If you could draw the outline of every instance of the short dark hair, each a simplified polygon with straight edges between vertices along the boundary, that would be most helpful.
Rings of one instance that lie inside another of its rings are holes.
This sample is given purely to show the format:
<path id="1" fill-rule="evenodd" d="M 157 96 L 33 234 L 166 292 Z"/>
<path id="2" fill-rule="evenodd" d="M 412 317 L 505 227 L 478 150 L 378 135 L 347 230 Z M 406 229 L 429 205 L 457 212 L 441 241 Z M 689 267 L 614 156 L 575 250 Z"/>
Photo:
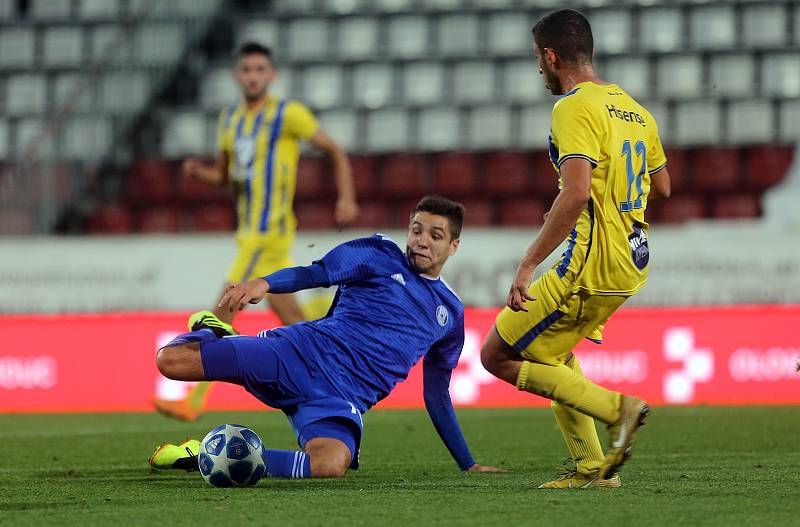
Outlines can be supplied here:
<path id="1" fill-rule="evenodd" d="M 237 53 L 237 57 L 242 57 L 248 55 L 254 54 L 258 54 L 263 55 L 272 61 L 272 52 L 270 48 L 256 42 L 250 41 L 244 43 L 238 48 Z"/>
<path id="2" fill-rule="evenodd" d="M 572 9 L 559 9 L 544 16 L 534 25 L 532 30 L 535 42 L 539 49 L 550 48 L 556 52 L 560 59 L 569 64 L 591 64 L 594 47 L 593 38 L 590 24 L 587 18 L 580 12 Z"/>
<path id="3" fill-rule="evenodd" d="M 416 205 L 411 214 L 412 218 L 417 212 L 425 212 L 446 217 L 449 222 L 451 239 L 459 239 L 462 228 L 465 209 L 463 205 L 459 203 L 444 197 L 436 195 L 429 195 L 422 198 Z"/>

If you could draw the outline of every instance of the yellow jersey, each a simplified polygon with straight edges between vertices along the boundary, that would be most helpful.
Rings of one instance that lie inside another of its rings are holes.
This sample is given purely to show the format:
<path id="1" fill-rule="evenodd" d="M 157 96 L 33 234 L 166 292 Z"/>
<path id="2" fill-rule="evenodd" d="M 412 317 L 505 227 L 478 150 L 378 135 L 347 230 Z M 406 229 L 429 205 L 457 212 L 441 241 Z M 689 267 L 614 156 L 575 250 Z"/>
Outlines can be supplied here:
<path id="1" fill-rule="evenodd" d="M 242 102 L 220 111 L 218 131 L 218 149 L 228 154 L 228 174 L 237 194 L 237 212 L 238 220 L 237 239 L 272 239 L 291 238 L 297 226 L 292 206 L 296 185 L 296 173 L 300 150 L 299 141 L 310 139 L 318 130 L 318 122 L 310 110 L 298 101 L 289 101 L 270 96 L 261 108 L 251 111 Z"/>
<path id="2" fill-rule="evenodd" d="M 566 159 L 584 158 L 592 164 L 591 198 L 567 240 L 567 249 L 556 267 L 558 275 L 573 280 L 575 287 L 591 294 L 632 295 L 645 284 L 649 268 L 648 225 L 645 218 L 651 175 L 666 167 L 666 157 L 659 136 L 656 122 L 650 113 L 616 84 L 600 85 L 583 81 L 554 104 L 549 151 L 551 160 L 558 171 Z M 563 179 L 559 175 L 559 188 L 563 188 Z M 583 261 L 576 261 L 575 254 Z"/>

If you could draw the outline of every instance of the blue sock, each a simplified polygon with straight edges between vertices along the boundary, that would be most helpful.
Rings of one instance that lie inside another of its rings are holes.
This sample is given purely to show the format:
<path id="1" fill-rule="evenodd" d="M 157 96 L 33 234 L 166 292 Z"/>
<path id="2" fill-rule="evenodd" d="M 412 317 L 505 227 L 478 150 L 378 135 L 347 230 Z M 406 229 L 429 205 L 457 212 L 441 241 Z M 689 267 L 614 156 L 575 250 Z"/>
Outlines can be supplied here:
<path id="1" fill-rule="evenodd" d="M 181 334 L 176 337 L 163 347 L 183 344 L 191 342 L 198 342 L 203 343 L 219 339 L 220 338 L 210 329 L 204 328 L 199 330 Z"/>
<path id="2" fill-rule="evenodd" d="M 264 449 L 264 456 L 267 468 L 266 475 L 273 478 L 311 478 L 310 465 L 310 459 L 307 454 L 301 451 L 291 451 Z"/>

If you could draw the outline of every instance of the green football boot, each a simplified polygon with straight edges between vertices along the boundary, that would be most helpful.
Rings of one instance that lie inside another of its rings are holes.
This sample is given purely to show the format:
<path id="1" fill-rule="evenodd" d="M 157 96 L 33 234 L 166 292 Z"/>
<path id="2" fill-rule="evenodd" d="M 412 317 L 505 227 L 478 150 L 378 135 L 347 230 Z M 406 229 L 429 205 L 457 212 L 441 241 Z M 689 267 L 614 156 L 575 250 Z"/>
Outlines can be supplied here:
<path id="1" fill-rule="evenodd" d="M 188 320 L 188 330 L 195 331 L 205 328 L 210 329 L 219 337 L 238 335 L 238 333 L 233 326 L 222 321 L 211 311 L 206 310 L 193 313 Z"/>
<path id="2" fill-rule="evenodd" d="M 182 469 L 188 471 L 195 471 L 199 470 L 197 457 L 200 449 L 200 441 L 195 439 L 187 439 L 178 445 L 164 443 L 159 446 L 148 460 L 148 464 L 154 468 L 163 470 L 168 469 Z"/>

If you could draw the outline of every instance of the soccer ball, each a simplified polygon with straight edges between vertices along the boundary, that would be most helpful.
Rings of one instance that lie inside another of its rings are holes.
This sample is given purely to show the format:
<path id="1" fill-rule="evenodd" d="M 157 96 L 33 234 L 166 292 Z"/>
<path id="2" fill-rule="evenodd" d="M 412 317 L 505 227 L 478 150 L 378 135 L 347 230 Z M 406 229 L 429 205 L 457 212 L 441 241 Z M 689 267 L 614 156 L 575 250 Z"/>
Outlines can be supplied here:
<path id="1" fill-rule="evenodd" d="M 245 426 L 234 424 L 224 424 L 213 429 L 202 440 L 198 457 L 198 462 L 201 475 L 207 483 L 215 487 L 248 486 L 253 486 L 262 478 L 266 470 L 265 459 L 263 455 L 264 448 L 261 440 L 255 432 Z"/>

